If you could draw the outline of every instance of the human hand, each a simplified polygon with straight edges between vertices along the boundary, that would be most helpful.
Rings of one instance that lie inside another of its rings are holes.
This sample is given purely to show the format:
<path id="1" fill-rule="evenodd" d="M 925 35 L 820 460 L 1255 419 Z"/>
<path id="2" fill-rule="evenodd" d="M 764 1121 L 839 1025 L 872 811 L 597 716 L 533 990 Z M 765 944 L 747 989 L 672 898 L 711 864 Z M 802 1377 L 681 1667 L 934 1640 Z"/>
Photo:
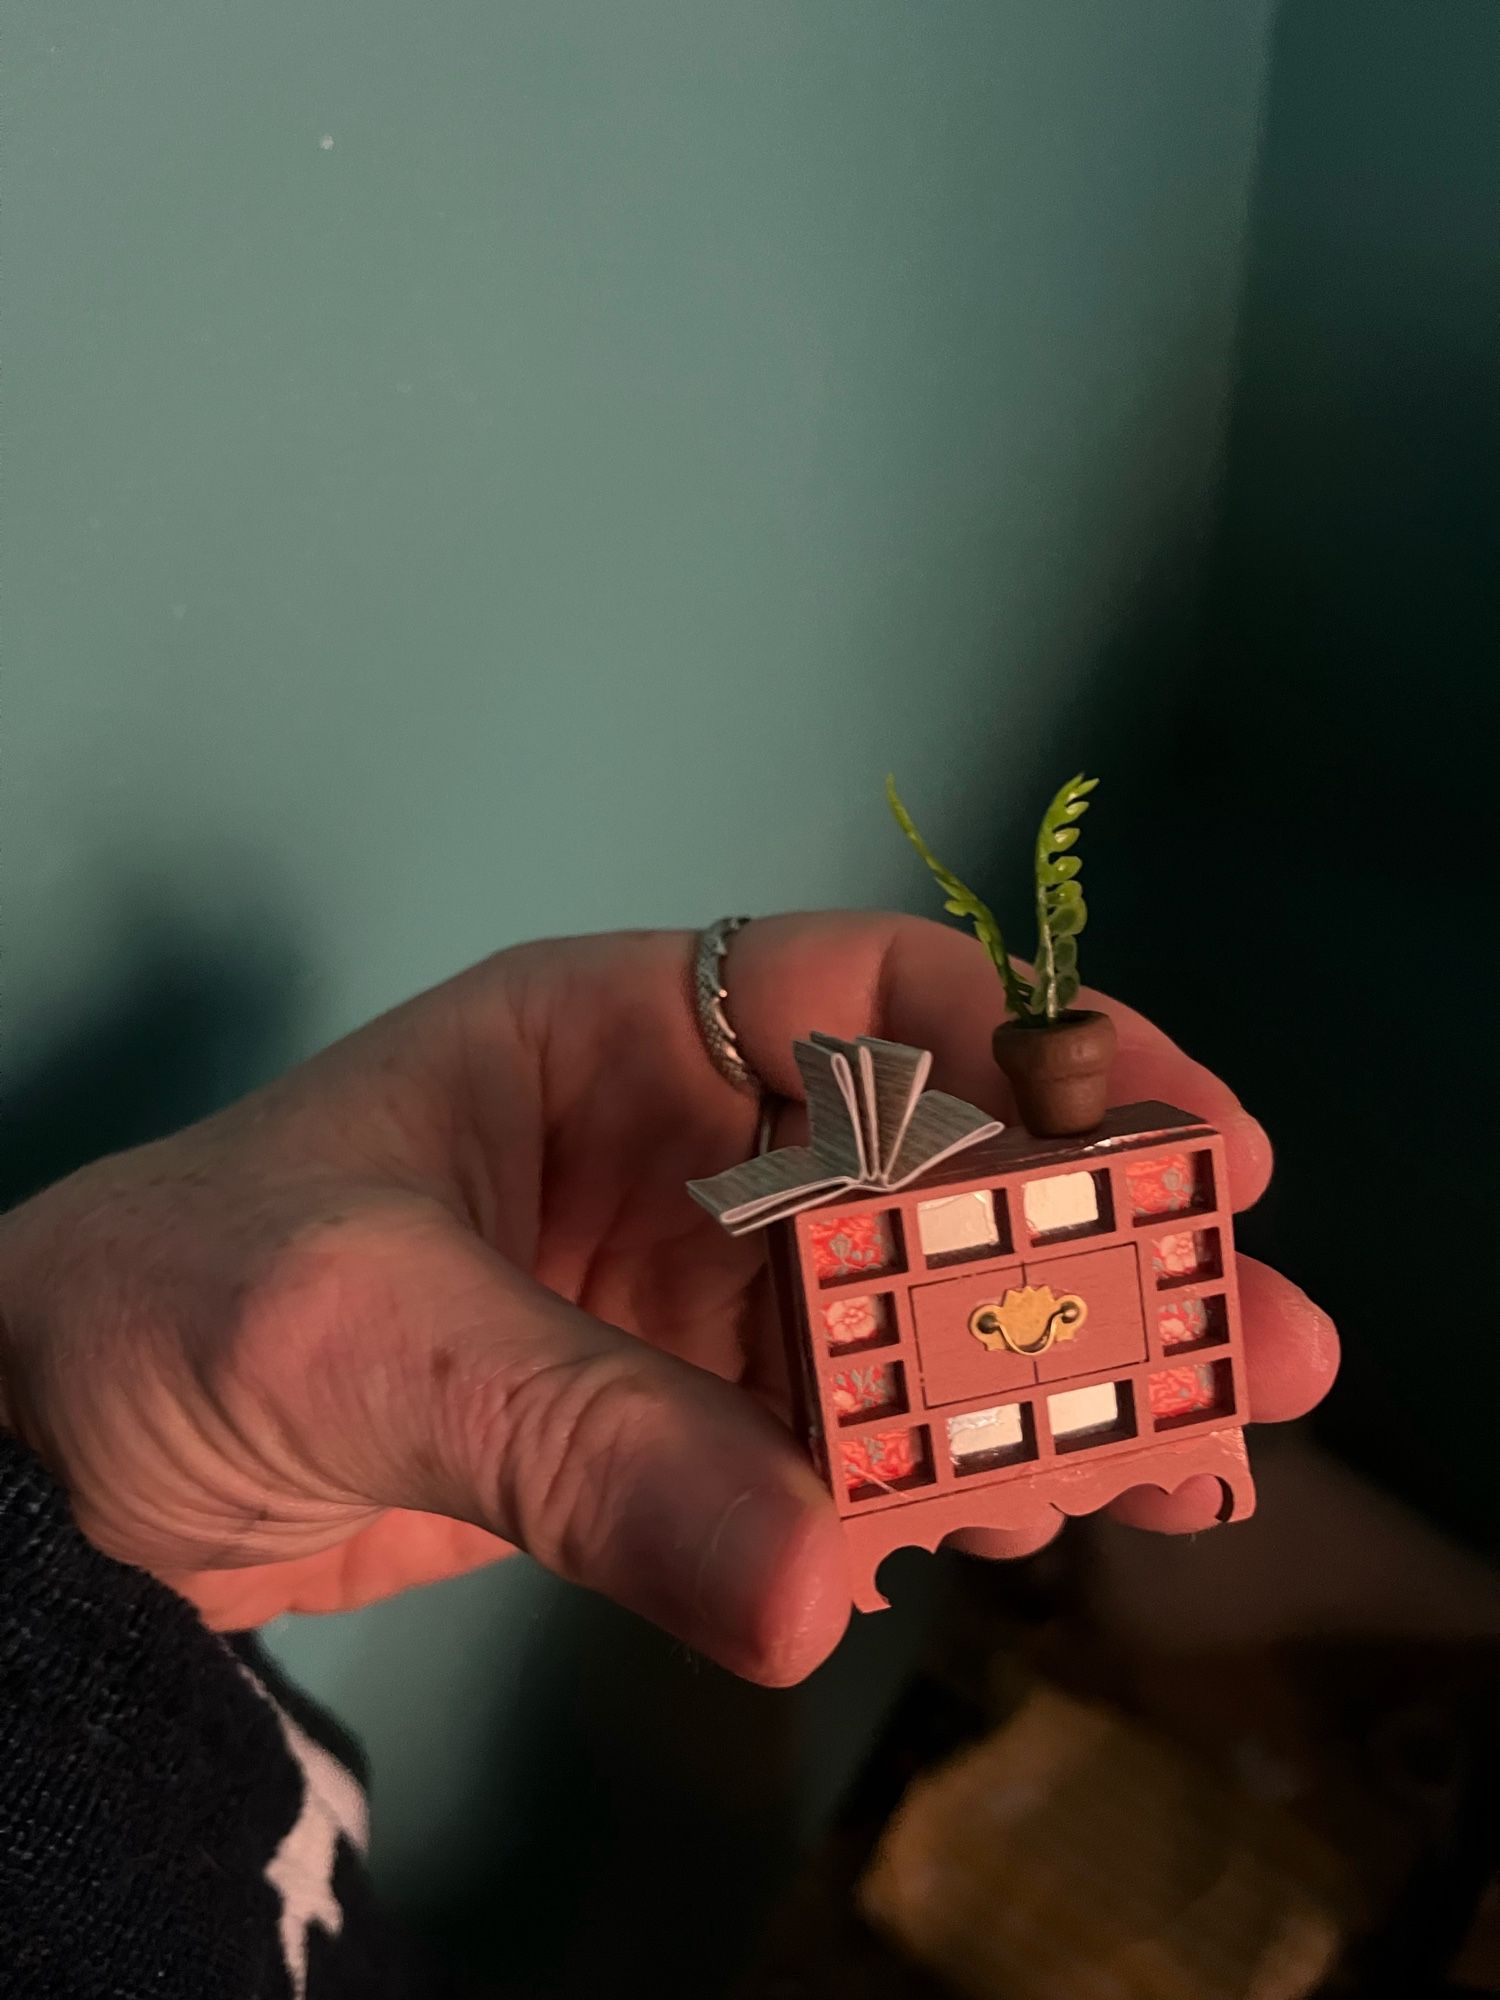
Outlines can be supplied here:
<path id="1" fill-rule="evenodd" d="M 802 1678 L 836 1645 L 850 1609 L 840 1530 L 827 1491 L 776 1417 L 781 1359 L 756 1239 L 731 1240 L 683 1191 L 751 1151 L 757 1110 L 710 1066 L 686 994 L 692 940 L 684 933 L 626 933 L 510 949 L 399 1008 L 238 1104 L 173 1137 L 91 1165 L 0 1220 L 0 1416 L 39 1452 L 68 1489 L 79 1525 L 105 1551 L 165 1576 L 222 1629 L 259 1623 L 285 1610 L 342 1610 L 473 1567 L 520 1545 L 557 1573 L 605 1592 L 747 1677 L 776 1685 Z M 844 913 L 760 920 L 735 937 L 728 960 L 732 1015 L 749 1065 L 778 1094 L 797 1094 L 791 1042 L 814 1026 L 844 1037 L 871 1032 L 934 1050 L 937 1084 L 1004 1113 L 1005 1087 L 988 1054 L 1000 998 L 984 953 L 955 930 L 911 918 Z M 1332 1325 L 1287 1279 L 1241 1258 L 1249 1400 L 1261 1420 L 1300 1415 L 1327 1390 L 1338 1360 Z M 1224 1130 L 1237 1208 L 1257 1199 L 1271 1171 L 1267 1139 L 1228 1090 L 1139 1016 L 1090 995 L 1114 1015 L 1120 1034 L 1114 1096 L 1180 1102 Z M 1197 1478 L 1170 1496 L 1142 1489 L 1115 1504 L 1124 1519 L 1178 1533 L 1210 1524 L 1217 1483 Z M 991 1536 L 990 1552 L 1016 1554 L 1037 1543 Z"/>

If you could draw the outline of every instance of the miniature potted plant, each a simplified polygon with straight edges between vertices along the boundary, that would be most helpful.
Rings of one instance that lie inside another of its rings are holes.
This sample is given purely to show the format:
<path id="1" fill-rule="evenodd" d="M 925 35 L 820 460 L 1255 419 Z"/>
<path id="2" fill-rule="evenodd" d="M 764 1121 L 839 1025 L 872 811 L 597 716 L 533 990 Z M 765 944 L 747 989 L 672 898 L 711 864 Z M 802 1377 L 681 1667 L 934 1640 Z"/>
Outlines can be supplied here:
<path id="1" fill-rule="evenodd" d="M 894 817 L 943 890 L 947 912 L 969 920 L 1000 975 L 1009 1019 L 994 1030 L 994 1058 L 1011 1083 L 1023 1124 L 1038 1136 L 1069 1136 L 1090 1132 L 1104 1117 L 1116 1037 L 1112 1019 L 1098 1011 L 1073 1007 L 1079 989 L 1077 940 L 1088 915 L 1079 880 L 1081 861 L 1071 850 L 1079 838 L 1078 823 L 1098 781 L 1078 775 L 1060 789 L 1048 807 L 1036 838 L 1034 868 L 1038 942 L 1032 977 L 1025 977 L 1010 958 L 997 919 L 985 903 L 937 859 L 918 831 L 888 776 L 887 795 Z"/>

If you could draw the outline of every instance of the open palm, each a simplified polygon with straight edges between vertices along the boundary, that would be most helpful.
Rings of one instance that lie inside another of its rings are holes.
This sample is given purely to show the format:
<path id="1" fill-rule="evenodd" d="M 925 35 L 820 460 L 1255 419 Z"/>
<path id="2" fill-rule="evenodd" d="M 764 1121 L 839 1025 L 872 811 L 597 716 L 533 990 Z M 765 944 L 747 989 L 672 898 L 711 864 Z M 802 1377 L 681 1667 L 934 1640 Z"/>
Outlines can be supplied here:
<path id="1" fill-rule="evenodd" d="M 688 1000 L 689 935 L 632 933 L 538 944 L 503 953 L 395 1011 L 229 1110 L 168 1140 L 95 1164 L 15 1211 L 0 1224 L 0 1411 L 68 1486 L 80 1524 L 106 1551 L 162 1573 L 224 1628 L 258 1623 L 284 1610 L 342 1610 L 524 1547 L 553 1569 L 611 1594 L 742 1673 L 776 1683 L 802 1676 L 835 1644 L 850 1609 L 840 1534 L 828 1495 L 779 1421 L 780 1346 L 767 1309 L 761 1243 L 731 1240 L 685 1196 L 684 1184 L 746 1156 L 758 1110 L 708 1063 Z M 843 1036 L 875 1032 L 934 1050 L 937 1084 L 1006 1113 L 988 1046 L 1000 996 L 983 952 L 955 931 L 909 918 L 848 914 L 760 920 L 731 949 L 732 1011 L 748 1061 L 774 1094 L 796 1097 L 791 1041 L 815 1027 Z M 1273 1421 L 1309 1408 L 1332 1381 L 1337 1345 L 1328 1321 L 1284 1278 L 1241 1260 L 1253 1414 Z M 1121 1034 L 1115 1099 L 1166 1098 L 1225 1131 L 1237 1207 L 1259 1196 L 1271 1166 L 1266 1139 L 1224 1086 L 1128 1009 L 1113 1011 Z M 1219 1501 L 1210 1481 L 1126 1496 L 1115 1509 L 1141 1525 L 1179 1531 L 1208 1525 Z M 1020 1553 L 1026 1544 L 992 1537 L 990 1553 Z"/>

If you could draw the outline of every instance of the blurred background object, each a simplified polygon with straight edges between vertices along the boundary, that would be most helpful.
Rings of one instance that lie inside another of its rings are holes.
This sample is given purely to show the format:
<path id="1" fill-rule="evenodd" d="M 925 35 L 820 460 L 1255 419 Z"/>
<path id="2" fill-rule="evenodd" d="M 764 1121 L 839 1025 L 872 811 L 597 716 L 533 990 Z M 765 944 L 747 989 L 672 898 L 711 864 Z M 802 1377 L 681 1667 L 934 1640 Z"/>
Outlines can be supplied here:
<path id="1" fill-rule="evenodd" d="M 1262 1435 L 1257 1462 L 1264 1504 L 1240 1532 L 1156 1544 L 1109 1523 L 1090 1523 L 1017 1572 L 969 1561 L 955 1568 L 920 1663 L 824 1837 L 785 1894 L 734 2000 L 1069 2000 L 1084 1992 L 1127 1991 L 1146 2000 L 1408 2000 L 1494 1993 L 1500 1785 L 1500 1576 L 1294 1431 Z"/>
<path id="2" fill-rule="evenodd" d="M 1490 0 L 1051 0 L 778 0 L 749 9 L 658 0 L 464 0 L 434 13 L 378 0 L 271 0 L 247 10 L 169 0 L 11 0 L 7 60 L 5 1191 L 12 1198 L 81 1159 L 192 1117 L 471 958 L 527 935 L 819 903 L 924 902 L 879 794 L 892 762 L 935 846 L 959 859 L 1011 853 L 1060 768 L 1099 770 L 1110 817 L 1093 846 L 1090 969 L 1234 1079 L 1281 1149 L 1277 1193 L 1246 1231 L 1343 1321 L 1350 1359 L 1326 1428 L 1339 1447 L 1473 1539 L 1494 1534 L 1496 1346 L 1487 1336 L 1490 1044 L 1465 1032 L 1494 966 L 1473 883 L 1494 691 L 1500 17 Z M 734 1974 L 778 1885 L 822 1828 L 912 1668 L 952 1565 L 900 1556 L 886 1572 L 895 1606 L 794 1697 L 745 1689 L 521 1562 L 345 1620 L 289 1622 L 273 1636 L 283 1660 L 365 1736 L 377 1768 L 374 1863 L 390 1895 L 530 1992 L 711 1990 Z M 1435 1222 L 1454 1236 L 1462 1308 L 1433 1329 L 1415 1242 Z M 1210 1591 L 1229 1536 L 1205 1542 L 1190 1587 Z"/>

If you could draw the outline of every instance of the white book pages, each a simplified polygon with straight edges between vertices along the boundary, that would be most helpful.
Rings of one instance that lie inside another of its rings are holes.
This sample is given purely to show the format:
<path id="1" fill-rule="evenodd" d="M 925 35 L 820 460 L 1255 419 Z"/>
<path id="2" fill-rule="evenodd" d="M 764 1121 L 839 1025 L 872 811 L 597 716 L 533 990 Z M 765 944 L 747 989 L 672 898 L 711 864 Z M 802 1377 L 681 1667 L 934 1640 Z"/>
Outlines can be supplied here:
<path id="1" fill-rule="evenodd" d="M 871 1155 L 867 1146 L 855 1070 L 842 1045 L 813 1041 L 794 1043 L 794 1056 L 803 1081 L 809 1115 L 809 1145 L 826 1172 L 864 1181 L 871 1174 Z"/>
<path id="2" fill-rule="evenodd" d="M 937 1090 L 924 1093 L 913 1109 L 901 1150 L 887 1184 L 898 1188 L 960 1150 L 994 1136 L 1004 1129 L 1002 1121 L 990 1118 L 969 1103 Z"/>
<path id="3" fill-rule="evenodd" d="M 818 1172 L 815 1158 L 807 1149 L 793 1148 L 759 1156 L 708 1180 L 688 1183 L 689 1193 L 733 1235 L 768 1225 L 812 1204 L 823 1201 L 856 1183 L 845 1177 L 830 1178 Z"/>
<path id="4" fill-rule="evenodd" d="M 930 1053 L 870 1037 L 853 1042 L 817 1033 L 793 1046 L 809 1109 L 809 1144 L 760 1155 L 709 1179 L 688 1183 L 689 1193 L 735 1236 L 828 1201 L 846 1190 L 895 1191 L 954 1153 L 1003 1131 L 1002 1123 L 946 1093 L 922 1089 L 931 1066 Z"/>
<path id="5" fill-rule="evenodd" d="M 880 1173 L 887 1182 L 895 1175 L 931 1068 L 931 1053 L 872 1038 L 866 1044 L 873 1074 L 872 1093 L 880 1136 Z"/>
<path id="6" fill-rule="evenodd" d="M 861 1045 L 814 1031 L 807 1043 L 794 1045 L 796 1049 L 807 1048 L 810 1060 L 826 1060 L 842 1083 L 846 1078 L 850 1089 L 849 1108 L 861 1156 L 859 1178 L 866 1179 L 878 1173 L 880 1153 L 878 1128 L 874 1116 L 867 1064 Z M 798 1060 L 806 1081 L 807 1070 L 799 1053 Z"/>

